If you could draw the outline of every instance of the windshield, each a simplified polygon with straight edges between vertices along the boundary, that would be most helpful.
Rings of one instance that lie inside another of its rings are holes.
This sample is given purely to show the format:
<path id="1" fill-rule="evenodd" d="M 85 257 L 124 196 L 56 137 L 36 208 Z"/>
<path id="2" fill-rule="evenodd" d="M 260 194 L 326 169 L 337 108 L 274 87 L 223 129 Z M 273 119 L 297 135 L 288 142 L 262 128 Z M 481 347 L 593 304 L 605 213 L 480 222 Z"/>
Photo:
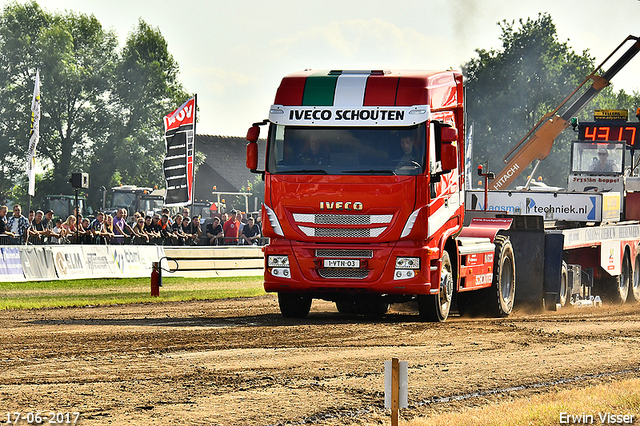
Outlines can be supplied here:
<path id="1" fill-rule="evenodd" d="M 140 200 L 139 210 L 143 212 L 158 212 L 162 210 L 163 204 L 164 199 L 151 199 L 145 198 Z"/>
<path id="2" fill-rule="evenodd" d="M 75 205 L 75 198 L 49 198 L 46 208 L 53 210 L 55 215 L 62 218 L 66 220 L 69 215 L 73 214 L 73 208 Z M 81 208 L 81 212 L 86 214 L 85 209 L 84 203 L 84 199 L 79 198 L 78 202 Z"/>
<path id="3" fill-rule="evenodd" d="M 287 174 L 330 174 L 334 175 L 359 174 L 417 175 L 424 171 L 425 163 L 425 123 L 416 126 L 400 127 L 314 127 L 271 125 L 267 158 L 267 169 L 270 173 Z"/>
<path id="4" fill-rule="evenodd" d="M 113 207 L 127 207 L 134 204 L 135 194 L 131 193 L 115 192 L 113 193 L 112 204 Z"/>
<path id="5" fill-rule="evenodd" d="M 572 171 L 576 173 L 601 174 L 607 175 L 610 174 L 619 174 L 623 173 L 624 161 L 625 144 L 618 142 L 604 142 L 600 143 L 594 142 L 579 142 L 577 141 L 573 143 L 572 152 Z"/>

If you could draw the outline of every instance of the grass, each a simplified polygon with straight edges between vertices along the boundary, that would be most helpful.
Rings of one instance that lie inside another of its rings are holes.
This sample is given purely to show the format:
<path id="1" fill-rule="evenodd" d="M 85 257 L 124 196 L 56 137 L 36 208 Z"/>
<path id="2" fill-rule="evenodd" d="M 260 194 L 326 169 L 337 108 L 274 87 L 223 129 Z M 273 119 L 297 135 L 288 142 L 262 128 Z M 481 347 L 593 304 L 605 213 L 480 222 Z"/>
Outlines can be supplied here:
<path id="1" fill-rule="evenodd" d="M 150 297 L 150 278 L 97 279 L 30 282 L 0 282 L 0 310 L 13 309 L 25 309 L 118 304 L 217 299 L 260 296 L 265 294 L 262 277 L 181 278 L 175 277 L 163 277 L 163 285 L 160 289 L 160 297 Z"/>
<path id="2" fill-rule="evenodd" d="M 419 418 L 400 423 L 405 426 L 423 426 L 446 425 L 469 426 L 505 426 L 524 425 L 547 426 L 562 424 L 590 424 L 588 416 L 592 416 L 593 424 L 610 424 L 605 418 L 603 423 L 600 415 L 604 416 L 608 413 L 615 416 L 633 416 L 633 424 L 640 424 L 640 379 L 629 379 L 595 386 L 558 391 L 526 398 L 521 398 L 508 402 L 493 404 L 484 407 L 465 410 L 461 412 L 439 414 L 429 418 Z M 575 421 L 568 417 L 561 418 L 561 412 L 569 416 L 582 416 L 582 422 Z M 616 424 L 625 424 L 623 418 L 614 419 Z"/>

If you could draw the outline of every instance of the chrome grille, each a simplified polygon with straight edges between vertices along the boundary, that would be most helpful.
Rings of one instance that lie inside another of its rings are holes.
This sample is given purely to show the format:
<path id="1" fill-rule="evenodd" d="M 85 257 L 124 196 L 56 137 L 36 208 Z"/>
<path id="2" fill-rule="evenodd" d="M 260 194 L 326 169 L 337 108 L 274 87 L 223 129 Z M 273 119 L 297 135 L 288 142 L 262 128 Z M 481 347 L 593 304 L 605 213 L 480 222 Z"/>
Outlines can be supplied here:
<path id="1" fill-rule="evenodd" d="M 313 237 L 326 237 L 349 238 L 366 238 L 377 237 L 387 228 L 316 228 L 301 226 L 299 226 L 300 230 L 308 236 Z"/>
<path id="2" fill-rule="evenodd" d="M 357 250 L 335 249 L 317 249 L 315 253 L 316 257 L 337 258 L 373 258 L 373 250 Z"/>
<path id="3" fill-rule="evenodd" d="M 329 279 L 364 279 L 368 276 L 369 270 L 365 269 L 332 269 L 327 268 L 323 269 L 317 269 L 318 273 L 322 278 Z"/>
<path id="4" fill-rule="evenodd" d="M 293 213 L 294 220 L 298 223 L 309 223 L 329 225 L 358 225 L 383 224 L 391 223 L 393 216 L 392 214 L 380 215 L 367 215 L 345 214 L 309 214 Z"/>
<path id="5" fill-rule="evenodd" d="M 369 215 L 340 215 L 318 214 L 315 218 L 315 224 L 340 225 L 367 225 L 371 223 L 371 219 Z"/>

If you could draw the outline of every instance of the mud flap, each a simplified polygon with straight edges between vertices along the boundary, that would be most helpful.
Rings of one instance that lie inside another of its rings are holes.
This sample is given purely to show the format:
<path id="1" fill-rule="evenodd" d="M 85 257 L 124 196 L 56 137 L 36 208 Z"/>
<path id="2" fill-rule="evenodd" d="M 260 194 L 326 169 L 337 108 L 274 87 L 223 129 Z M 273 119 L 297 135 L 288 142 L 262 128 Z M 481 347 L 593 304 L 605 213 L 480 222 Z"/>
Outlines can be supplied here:
<path id="1" fill-rule="evenodd" d="M 522 215 L 523 216 L 508 216 L 514 218 L 514 223 L 511 229 L 499 233 L 509 236 L 514 250 L 516 267 L 516 290 L 515 299 L 516 305 L 522 303 L 542 307 L 543 303 L 555 305 L 560 289 L 560 282 L 562 270 L 563 250 L 564 237 L 561 232 L 544 230 L 543 217 Z"/>
<path id="2" fill-rule="evenodd" d="M 545 240 L 544 271 L 544 297 L 547 308 L 554 308 L 556 303 L 559 303 L 560 288 L 561 284 L 564 240 L 564 235 L 559 231 L 551 231 L 546 233 Z"/>
<path id="3" fill-rule="evenodd" d="M 545 235 L 544 230 L 538 229 L 511 229 L 507 231 L 501 231 L 500 234 L 509 236 L 514 252 L 516 268 L 516 281 L 515 302 L 516 306 L 521 303 L 534 304 L 540 303 L 544 297 L 543 279 L 545 266 L 544 262 L 545 240 Z"/>

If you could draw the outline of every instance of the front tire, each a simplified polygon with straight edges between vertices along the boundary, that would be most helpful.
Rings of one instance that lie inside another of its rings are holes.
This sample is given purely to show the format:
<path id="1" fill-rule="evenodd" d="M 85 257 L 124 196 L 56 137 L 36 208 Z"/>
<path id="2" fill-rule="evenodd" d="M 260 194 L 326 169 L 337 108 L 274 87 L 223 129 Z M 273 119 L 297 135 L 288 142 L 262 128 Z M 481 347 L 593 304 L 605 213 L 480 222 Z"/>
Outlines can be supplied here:
<path id="1" fill-rule="evenodd" d="M 278 293 L 278 300 L 281 313 L 285 318 L 305 318 L 309 313 L 312 302 L 312 298 L 306 295 L 297 293 Z"/>
<path id="2" fill-rule="evenodd" d="M 452 266 L 448 252 L 444 251 L 441 261 L 440 280 L 440 284 L 439 293 L 434 295 L 418 295 L 418 304 L 419 315 L 422 321 L 439 322 L 443 322 L 447 319 L 451 306 L 453 294 L 453 288 L 454 284 L 453 277 Z"/>

